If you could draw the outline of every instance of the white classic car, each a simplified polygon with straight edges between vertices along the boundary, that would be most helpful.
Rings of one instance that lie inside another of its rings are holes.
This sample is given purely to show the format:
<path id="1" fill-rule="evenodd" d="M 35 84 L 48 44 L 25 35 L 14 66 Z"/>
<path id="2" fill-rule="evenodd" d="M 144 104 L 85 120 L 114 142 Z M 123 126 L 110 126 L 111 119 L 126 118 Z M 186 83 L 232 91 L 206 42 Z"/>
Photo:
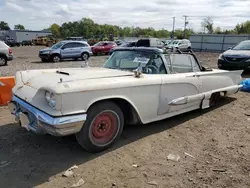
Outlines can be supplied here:
<path id="1" fill-rule="evenodd" d="M 144 124 L 160 120 L 183 113 L 197 109 L 209 108 L 217 103 L 221 96 L 230 95 L 239 92 L 242 71 L 229 71 L 214 69 L 207 69 L 202 67 L 192 52 L 184 54 L 179 53 L 164 54 L 161 49 L 139 47 L 137 48 L 116 48 L 113 53 L 105 63 L 103 68 L 73 68 L 20 71 L 16 73 L 16 85 L 13 89 L 13 100 L 9 102 L 9 108 L 12 114 L 14 114 L 22 127 L 39 134 L 50 134 L 56 136 L 63 136 L 75 134 L 78 142 L 84 148 L 90 152 L 98 152 L 106 149 L 112 145 L 120 136 L 122 132 L 124 124 L 135 124 L 140 123 Z"/>

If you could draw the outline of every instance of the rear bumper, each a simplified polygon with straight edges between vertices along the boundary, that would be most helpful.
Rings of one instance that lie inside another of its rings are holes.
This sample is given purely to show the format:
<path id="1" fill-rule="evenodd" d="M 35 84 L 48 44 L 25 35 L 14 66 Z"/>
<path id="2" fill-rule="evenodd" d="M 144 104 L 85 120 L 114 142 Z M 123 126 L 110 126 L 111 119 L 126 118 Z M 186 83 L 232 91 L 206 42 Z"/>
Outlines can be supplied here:
<path id="1" fill-rule="evenodd" d="M 8 106 L 10 111 L 16 118 L 16 119 L 20 124 L 20 125 L 28 130 L 38 134 L 49 134 L 55 136 L 65 136 L 69 135 L 74 134 L 80 131 L 87 117 L 87 114 L 73 115 L 68 116 L 54 117 L 47 114 L 43 112 L 17 97 L 13 96 L 13 98 L 11 102 L 10 101 Z"/>
<path id="2" fill-rule="evenodd" d="M 7 55 L 7 59 L 8 61 L 12 61 L 13 59 L 13 55 Z"/>

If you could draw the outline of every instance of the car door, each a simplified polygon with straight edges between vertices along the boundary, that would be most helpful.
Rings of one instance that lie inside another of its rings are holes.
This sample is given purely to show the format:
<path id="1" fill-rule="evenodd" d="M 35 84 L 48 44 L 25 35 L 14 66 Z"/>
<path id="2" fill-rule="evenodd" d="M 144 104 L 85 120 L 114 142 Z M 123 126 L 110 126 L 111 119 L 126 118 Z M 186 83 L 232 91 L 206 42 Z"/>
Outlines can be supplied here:
<path id="1" fill-rule="evenodd" d="M 178 44 L 178 48 L 181 50 L 184 50 L 185 48 L 185 46 L 184 41 L 180 41 Z"/>
<path id="2" fill-rule="evenodd" d="M 199 97 L 199 92 L 201 85 L 201 81 L 197 75 L 193 68 L 192 62 L 187 54 L 172 54 L 168 56 L 166 54 L 166 60 L 165 65 L 167 65 L 168 72 L 169 74 L 162 75 L 162 83 L 160 95 L 159 107 L 158 111 L 158 115 L 162 115 L 168 113 L 178 113 L 178 111 L 187 111 L 195 109 L 199 107 L 201 103 L 201 99 Z"/>
<path id="3" fill-rule="evenodd" d="M 72 42 L 68 42 L 70 43 L 66 43 L 63 47 L 62 45 L 61 52 L 61 56 L 63 59 L 68 58 L 72 58 L 73 55 L 71 55 L 75 52 L 73 52 L 74 48 L 73 50 L 74 46 L 74 43 Z"/>
<path id="4" fill-rule="evenodd" d="M 80 58 L 83 51 L 88 51 L 86 49 L 86 45 L 83 43 L 77 42 L 73 45 L 75 45 L 74 51 L 75 57 L 79 58 L 79 56 Z"/>

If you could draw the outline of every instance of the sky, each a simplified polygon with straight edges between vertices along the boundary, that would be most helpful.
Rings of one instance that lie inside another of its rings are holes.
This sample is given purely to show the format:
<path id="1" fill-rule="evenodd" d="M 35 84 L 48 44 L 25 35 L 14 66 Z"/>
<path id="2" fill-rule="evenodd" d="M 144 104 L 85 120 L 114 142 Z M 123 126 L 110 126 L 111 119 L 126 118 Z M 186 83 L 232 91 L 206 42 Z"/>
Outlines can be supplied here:
<path id="1" fill-rule="evenodd" d="M 241 23 L 250 20 L 249 8 L 250 6 L 250 0 L 167 0 L 86 0 L 0 0 L 0 19 L 8 23 L 12 29 L 16 24 L 23 24 L 26 29 L 39 30 L 47 28 L 54 23 L 61 24 L 70 21 L 77 21 L 84 17 L 89 18 L 99 24 L 111 24 L 118 25 L 122 27 L 128 26 L 141 27 L 152 27 L 156 29 L 165 29 L 172 30 L 173 24 L 173 17 L 176 17 L 175 27 L 177 28 L 183 29 L 184 25 L 184 19 L 183 15 L 187 15 L 188 24 L 186 28 L 191 28 L 197 31 L 201 31 L 201 22 L 204 16 L 209 16 L 213 19 L 215 27 L 219 26 L 225 29 L 233 29 L 237 23 Z"/>

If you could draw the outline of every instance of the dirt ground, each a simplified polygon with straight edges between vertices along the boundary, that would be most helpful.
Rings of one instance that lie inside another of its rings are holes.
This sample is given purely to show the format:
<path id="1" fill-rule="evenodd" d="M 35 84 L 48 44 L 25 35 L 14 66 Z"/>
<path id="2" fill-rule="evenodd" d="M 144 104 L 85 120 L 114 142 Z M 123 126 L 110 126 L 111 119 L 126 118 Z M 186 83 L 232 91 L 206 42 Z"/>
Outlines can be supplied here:
<path id="1" fill-rule="evenodd" d="M 35 187 L 43 188 L 70 187 L 82 178 L 86 182 L 80 187 L 85 188 L 109 188 L 114 187 L 125 188 L 166 188 L 170 187 L 177 188 L 246 188 L 250 187 L 250 105 L 249 94 L 241 92 L 231 97 L 223 98 L 218 106 L 209 110 L 195 111 L 158 122 L 145 125 L 126 126 L 120 141 L 113 148 L 98 154 L 91 154 L 84 151 L 77 143 L 74 136 L 62 138 L 47 136 L 39 136 L 22 129 L 16 123 L 5 107 L 0 108 L 0 187 L 7 188 L 16 187 L 20 188 Z M 0 67 L 1 74 L 12 76 L 17 69 L 58 67 L 75 66 L 80 66 L 81 62 L 72 61 L 55 64 L 41 64 L 37 55 L 38 47 L 22 47 L 13 49 L 17 58 L 6 67 Z M 197 53 L 198 57 L 208 66 L 215 67 L 218 54 L 204 53 Z M 88 62 L 94 66 L 100 66 L 106 57 L 94 57 Z M 62 177 L 63 173 L 74 164 L 78 166 L 71 177 Z M 168 154 L 180 155 L 179 161 L 168 160 Z M 249 76 L 245 73 L 244 78 Z"/>

